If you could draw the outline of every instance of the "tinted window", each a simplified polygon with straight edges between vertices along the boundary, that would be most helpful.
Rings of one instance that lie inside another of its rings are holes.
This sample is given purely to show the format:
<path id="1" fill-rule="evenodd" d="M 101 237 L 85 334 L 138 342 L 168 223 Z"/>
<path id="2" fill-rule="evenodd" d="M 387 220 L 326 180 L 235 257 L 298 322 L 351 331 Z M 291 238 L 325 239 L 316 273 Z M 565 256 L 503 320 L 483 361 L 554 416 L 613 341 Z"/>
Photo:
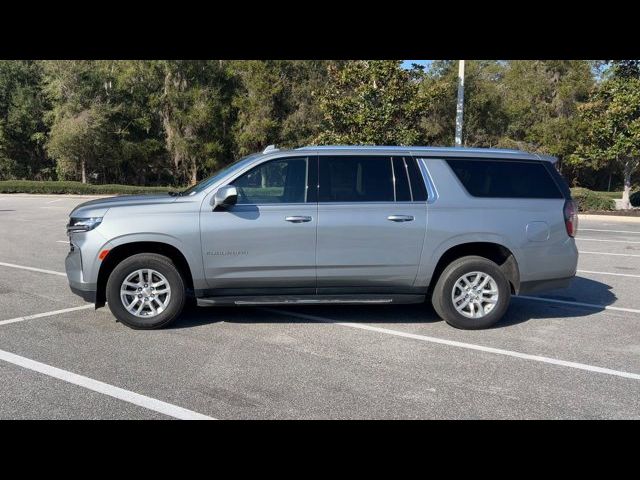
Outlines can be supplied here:
<path id="1" fill-rule="evenodd" d="M 477 197 L 512 198 L 563 198 L 561 193 L 550 174 L 542 163 L 534 162 L 479 160 L 465 160 L 453 159 L 447 161 L 453 171 L 470 194 Z"/>
<path id="2" fill-rule="evenodd" d="M 319 201 L 324 202 L 394 202 L 393 172 L 390 158 L 381 156 L 377 157 L 353 156 L 326 156 L 320 157 L 319 194 Z"/>
<path id="3" fill-rule="evenodd" d="M 427 192 L 424 179 L 418 167 L 414 158 L 406 157 L 405 159 L 408 171 L 412 193 L 413 201 L 427 201 Z"/>
<path id="4" fill-rule="evenodd" d="M 396 201 L 412 201 L 410 186 L 409 185 L 407 169 L 404 157 L 393 157 L 393 171 L 395 183 Z"/>
<path id="5" fill-rule="evenodd" d="M 299 203 L 304 203 L 306 194 L 308 158 L 285 158 L 264 163 L 254 168 L 231 183 L 238 188 L 238 204 Z"/>

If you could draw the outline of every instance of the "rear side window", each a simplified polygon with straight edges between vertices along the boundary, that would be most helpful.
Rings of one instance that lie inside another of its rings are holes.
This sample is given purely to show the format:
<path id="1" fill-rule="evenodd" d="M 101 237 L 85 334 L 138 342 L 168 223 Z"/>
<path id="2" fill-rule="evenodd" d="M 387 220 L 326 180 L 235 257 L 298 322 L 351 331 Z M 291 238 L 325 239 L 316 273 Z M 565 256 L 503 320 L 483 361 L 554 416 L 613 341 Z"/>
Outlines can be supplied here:
<path id="1" fill-rule="evenodd" d="M 393 167 L 393 171 L 396 197 L 396 201 L 403 202 L 412 200 L 411 191 L 409 184 L 408 173 L 404 157 L 392 157 Z"/>
<path id="2" fill-rule="evenodd" d="M 530 198 L 545 199 L 564 198 L 553 178 L 541 162 L 508 161 L 476 159 L 450 159 L 446 161 L 471 196 L 479 197 L 506 198 Z"/>
<path id="3" fill-rule="evenodd" d="M 409 176 L 413 200 L 413 201 L 418 202 L 427 201 L 427 192 L 424 180 L 422 174 L 421 174 L 414 158 L 406 157 L 405 159 Z"/>
<path id="4" fill-rule="evenodd" d="M 319 191 L 319 202 L 394 202 L 394 188 L 392 163 L 390 157 L 342 156 L 320 156 Z"/>

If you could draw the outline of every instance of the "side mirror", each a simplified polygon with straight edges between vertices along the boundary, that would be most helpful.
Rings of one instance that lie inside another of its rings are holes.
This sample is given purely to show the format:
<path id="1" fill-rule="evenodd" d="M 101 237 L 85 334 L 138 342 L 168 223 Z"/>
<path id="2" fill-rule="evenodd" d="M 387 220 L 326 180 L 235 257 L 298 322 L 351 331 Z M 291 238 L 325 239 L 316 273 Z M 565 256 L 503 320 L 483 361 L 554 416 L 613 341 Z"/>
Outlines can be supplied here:
<path id="1" fill-rule="evenodd" d="M 218 189 L 214 195 L 211 201 L 212 206 L 214 211 L 220 208 L 227 208 L 232 206 L 236 204 L 238 196 L 238 192 L 236 187 L 231 185 L 227 185 Z"/>

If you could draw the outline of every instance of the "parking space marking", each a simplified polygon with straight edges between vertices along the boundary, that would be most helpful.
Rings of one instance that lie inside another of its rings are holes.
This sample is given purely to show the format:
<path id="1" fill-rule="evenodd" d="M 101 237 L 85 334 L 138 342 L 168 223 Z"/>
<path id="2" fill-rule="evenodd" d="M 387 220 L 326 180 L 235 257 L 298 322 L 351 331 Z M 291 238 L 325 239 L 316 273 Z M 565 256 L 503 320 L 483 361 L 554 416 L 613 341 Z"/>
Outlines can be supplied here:
<path id="1" fill-rule="evenodd" d="M 13 323 L 39 318 L 51 316 L 60 314 L 65 313 L 94 308 L 93 304 L 86 305 L 47 312 L 19 317 L 11 319 L 5 320 L 0 321 L 0 326 Z"/>
<path id="2" fill-rule="evenodd" d="M 513 298 L 546 302 L 568 305 L 571 306 L 582 307 L 600 310 L 602 309 L 615 311 L 619 311 L 633 313 L 640 313 L 640 309 L 636 309 L 603 305 L 593 304 L 581 302 L 569 301 L 555 299 L 543 297 L 523 296 L 519 295 L 511 298 Z"/>
<path id="3" fill-rule="evenodd" d="M 215 420 L 215 418 L 208 416 L 159 400 L 124 389 L 65 370 L 61 369 L 2 350 L 0 350 L 0 360 L 82 387 L 168 416 L 179 419 L 188 420 Z"/>
<path id="4" fill-rule="evenodd" d="M 587 241 L 605 242 L 618 243 L 640 244 L 640 241 L 633 241 L 617 240 L 613 240 L 599 239 L 580 237 L 576 237 L 576 240 Z"/>
<path id="5" fill-rule="evenodd" d="M 581 231 L 588 231 L 601 232 L 622 233 L 640 234 L 640 231 L 617 230 L 597 229 L 584 228 L 580 228 Z"/>
<path id="6" fill-rule="evenodd" d="M 56 243 L 60 243 L 69 244 L 69 241 L 67 240 L 63 241 L 60 240 L 56 241 Z M 638 243 L 640 243 L 639 241 Z"/>
<path id="7" fill-rule="evenodd" d="M 577 369 L 581 370 L 627 378 L 635 380 L 640 380 L 640 374 L 621 371 L 575 362 L 568 361 L 547 357 L 491 347 L 416 334 L 395 330 L 358 323 L 344 322 L 338 322 L 327 318 L 294 312 L 289 312 L 276 309 L 264 308 L 264 310 L 274 313 L 296 317 L 323 323 L 327 323 L 346 327 L 364 330 L 433 343 L 462 348 L 518 358 Z"/>
<path id="8" fill-rule="evenodd" d="M 25 270 L 32 271 L 49 274 L 62 276 L 66 276 L 66 272 L 61 272 L 31 267 L 19 265 L 8 263 L 0 262 L 0 266 Z"/>
<path id="9" fill-rule="evenodd" d="M 584 251 L 579 251 L 579 254 L 588 254 L 605 255 L 616 256 L 635 257 L 640 257 L 640 255 L 615 253 L 602 252 Z"/>
<path id="10" fill-rule="evenodd" d="M 603 275 L 607 275 L 620 276 L 627 277 L 640 278 L 640 275 L 628 274 L 619 273 L 607 272 L 596 271 L 584 270 L 577 270 L 578 273 L 598 274 Z"/>

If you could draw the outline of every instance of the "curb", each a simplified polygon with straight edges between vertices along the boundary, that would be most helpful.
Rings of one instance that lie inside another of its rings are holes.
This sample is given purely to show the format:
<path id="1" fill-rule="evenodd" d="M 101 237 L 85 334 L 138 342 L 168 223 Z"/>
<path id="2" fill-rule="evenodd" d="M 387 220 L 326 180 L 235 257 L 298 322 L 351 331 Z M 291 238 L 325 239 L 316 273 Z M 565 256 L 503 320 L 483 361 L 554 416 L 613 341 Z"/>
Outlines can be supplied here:
<path id="1" fill-rule="evenodd" d="M 632 216 L 610 215 L 586 214 L 578 214 L 579 220 L 591 220 L 604 221 L 617 222 L 636 223 L 640 223 L 640 216 Z"/>

